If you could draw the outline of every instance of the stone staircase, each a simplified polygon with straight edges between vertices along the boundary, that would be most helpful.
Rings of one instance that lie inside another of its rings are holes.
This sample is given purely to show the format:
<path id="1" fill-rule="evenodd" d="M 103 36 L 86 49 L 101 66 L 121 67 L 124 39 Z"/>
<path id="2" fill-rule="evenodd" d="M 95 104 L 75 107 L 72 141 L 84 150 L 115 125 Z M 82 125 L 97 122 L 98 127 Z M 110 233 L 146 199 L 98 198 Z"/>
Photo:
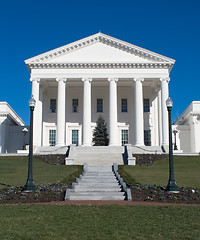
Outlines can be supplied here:
<path id="1" fill-rule="evenodd" d="M 106 166 L 110 166 L 115 162 L 121 165 L 125 164 L 124 163 L 122 154 L 124 153 L 124 147 L 122 146 L 110 147 L 112 146 L 100 146 L 84 147 L 80 146 L 73 149 L 75 150 L 74 153 L 75 164 L 79 165 L 83 165 L 86 161 L 88 164 L 89 165 Z"/>
<path id="2" fill-rule="evenodd" d="M 84 175 L 78 181 L 78 183 L 74 183 L 73 185 L 73 189 L 68 189 L 66 192 L 65 200 L 124 200 L 125 198 L 125 192 L 122 192 L 121 186 L 118 182 L 112 170 L 112 166 L 87 166 L 87 170 L 86 170 Z"/>

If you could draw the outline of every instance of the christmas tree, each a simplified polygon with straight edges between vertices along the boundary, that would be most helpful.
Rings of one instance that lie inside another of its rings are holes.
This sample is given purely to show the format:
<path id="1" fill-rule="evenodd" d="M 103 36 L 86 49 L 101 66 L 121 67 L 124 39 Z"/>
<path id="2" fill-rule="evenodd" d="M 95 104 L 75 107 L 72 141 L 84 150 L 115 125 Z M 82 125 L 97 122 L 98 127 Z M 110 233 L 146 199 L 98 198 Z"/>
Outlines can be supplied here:
<path id="1" fill-rule="evenodd" d="M 97 146 L 108 146 L 109 142 L 107 131 L 107 125 L 103 117 L 100 115 L 98 119 L 97 118 L 96 126 L 93 133 L 93 138 L 92 140 L 94 144 L 92 145 Z"/>

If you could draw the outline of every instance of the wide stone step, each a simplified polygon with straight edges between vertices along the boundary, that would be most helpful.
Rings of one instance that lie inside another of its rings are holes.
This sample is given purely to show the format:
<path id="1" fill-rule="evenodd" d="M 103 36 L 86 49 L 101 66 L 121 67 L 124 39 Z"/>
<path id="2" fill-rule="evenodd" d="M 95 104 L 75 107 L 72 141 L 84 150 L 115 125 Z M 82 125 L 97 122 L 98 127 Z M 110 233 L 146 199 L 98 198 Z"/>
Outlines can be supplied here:
<path id="1" fill-rule="evenodd" d="M 103 172 L 88 172 L 84 175 L 88 176 L 86 175 L 90 176 L 88 175 L 93 176 L 99 175 L 103 176 L 101 175 L 106 176 L 113 176 L 114 175 L 113 172 L 105 172 L 101 171 Z"/>
<path id="2" fill-rule="evenodd" d="M 108 181 L 116 179 L 114 176 L 104 176 L 106 177 L 102 176 L 95 176 L 97 177 L 91 176 L 85 176 L 81 178 L 86 180 L 87 179 L 88 179 L 92 181 L 92 179 L 101 180 L 107 180 Z"/>
<path id="3" fill-rule="evenodd" d="M 94 177 L 95 178 L 96 177 L 100 177 L 98 178 L 103 177 L 109 178 L 114 177 L 115 177 L 115 175 L 111 173 L 112 174 L 104 174 L 106 175 L 102 174 L 87 174 L 87 173 L 82 176 L 84 177 L 91 177 L 89 178 Z"/>
<path id="4" fill-rule="evenodd" d="M 105 186 L 110 187 L 119 187 L 121 186 L 117 183 L 119 182 L 102 182 L 104 183 L 100 182 L 79 182 L 79 184 L 74 186 L 76 186 L 76 187 L 80 186 L 95 187 L 107 187 Z"/>
<path id="5" fill-rule="evenodd" d="M 125 198 L 124 193 L 122 192 L 114 192 L 116 193 L 110 192 L 103 192 L 105 193 L 99 192 L 70 192 L 70 196 L 69 199 L 72 200 L 124 200 Z"/>
<path id="6" fill-rule="evenodd" d="M 93 179 L 89 178 L 85 179 L 83 177 L 83 180 L 82 178 L 80 182 L 85 183 L 114 183 L 118 184 L 118 181 L 115 179 L 110 179 L 109 181 L 106 179 Z"/>
<path id="7" fill-rule="evenodd" d="M 76 186 L 75 188 L 75 192 L 121 192 L 121 188 L 119 187 L 101 187 L 95 186 L 97 187 L 93 186 L 95 187 L 81 186 Z"/>
<path id="8" fill-rule="evenodd" d="M 108 166 L 101 167 L 99 166 L 88 166 L 87 171 L 90 172 L 104 172 L 104 173 L 108 172 L 112 172 L 112 167 Z"/>
<path id="9" fill-rule="evenodd" d="M 115 178 L 115 176 L 110 174 L 110 175 L 96 174 L 97 175 L 93 174 L 87 174 L 83 176 L 85 177 L 83 178 L 105 178 L 110 179 Z"/>

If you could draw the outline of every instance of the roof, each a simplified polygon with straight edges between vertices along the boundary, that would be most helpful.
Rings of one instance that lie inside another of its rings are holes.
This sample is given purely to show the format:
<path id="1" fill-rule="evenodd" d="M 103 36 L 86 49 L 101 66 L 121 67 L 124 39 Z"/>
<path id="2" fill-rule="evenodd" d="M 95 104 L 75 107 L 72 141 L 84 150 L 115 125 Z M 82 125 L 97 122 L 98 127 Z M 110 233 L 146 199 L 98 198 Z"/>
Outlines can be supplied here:
<path id="1" fill-rule="evenodd" d="M 25 60 L 25 62 L 29 70 L 33 68 L 105 68 L 109 67 L 114 68 L 168 68 L 170 72 L 175 62 L 175 60 L 145 49 L 99 32 L 99 33 L 90 36 L 55 49 Z"/>
<path id="2" fill-rule="evenodd" d="M 174 123 L 176 125 L 178 125 L 185 124 L 185 123 L 192 114 L 193 116 L 196 115 L 200 116 L 200 101 L 193 101 L 185 110 L 177 119 Z"/>
<path id="3" fill-rule="evenodd" d="M 17 125 L 22 126 L 24 126 L 24 122 L 23 121 L 18 115 L 11 107 L 7 102 L 0 102 L 0 116 L 2 117 L 6 117 L 10 119 L 11 121 Z"/>

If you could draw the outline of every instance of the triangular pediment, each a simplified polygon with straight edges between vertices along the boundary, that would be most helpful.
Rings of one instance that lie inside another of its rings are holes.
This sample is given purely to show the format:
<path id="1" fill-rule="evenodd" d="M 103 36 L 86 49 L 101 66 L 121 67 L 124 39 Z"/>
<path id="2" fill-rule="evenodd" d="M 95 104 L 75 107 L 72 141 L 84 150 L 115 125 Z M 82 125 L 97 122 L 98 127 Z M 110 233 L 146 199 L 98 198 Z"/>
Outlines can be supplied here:
<path id="1" fill-rule="evenodd" d="M 47 62 L 51 63 L 56 62 L 60 63 L 63 62 L 63 63 L 68 62 L 118 62 L 142 62 L 151 61 L 148 59 L 146 59 L 130 53 L 128 53 L 124 51 L 110 46 L 100 42 L 96 42 L 88 46 L 70 52 L 46 61 Z"/>
<path id="2" fill-rule="evenodd" d="M 98 33 L 88 37 L 56 49 L 26 60 L 25 63 L 29 66 L 32 64 L 47 64 L 82 63 L 119 63 L 148 63 L 146 64 L 155 63 L 163 63 L 173 65 L 175 61 L 169 58 L 145 49 L 141 48 L 129 43 L 120 40 L 109 36 L 102 33 Z"/>

